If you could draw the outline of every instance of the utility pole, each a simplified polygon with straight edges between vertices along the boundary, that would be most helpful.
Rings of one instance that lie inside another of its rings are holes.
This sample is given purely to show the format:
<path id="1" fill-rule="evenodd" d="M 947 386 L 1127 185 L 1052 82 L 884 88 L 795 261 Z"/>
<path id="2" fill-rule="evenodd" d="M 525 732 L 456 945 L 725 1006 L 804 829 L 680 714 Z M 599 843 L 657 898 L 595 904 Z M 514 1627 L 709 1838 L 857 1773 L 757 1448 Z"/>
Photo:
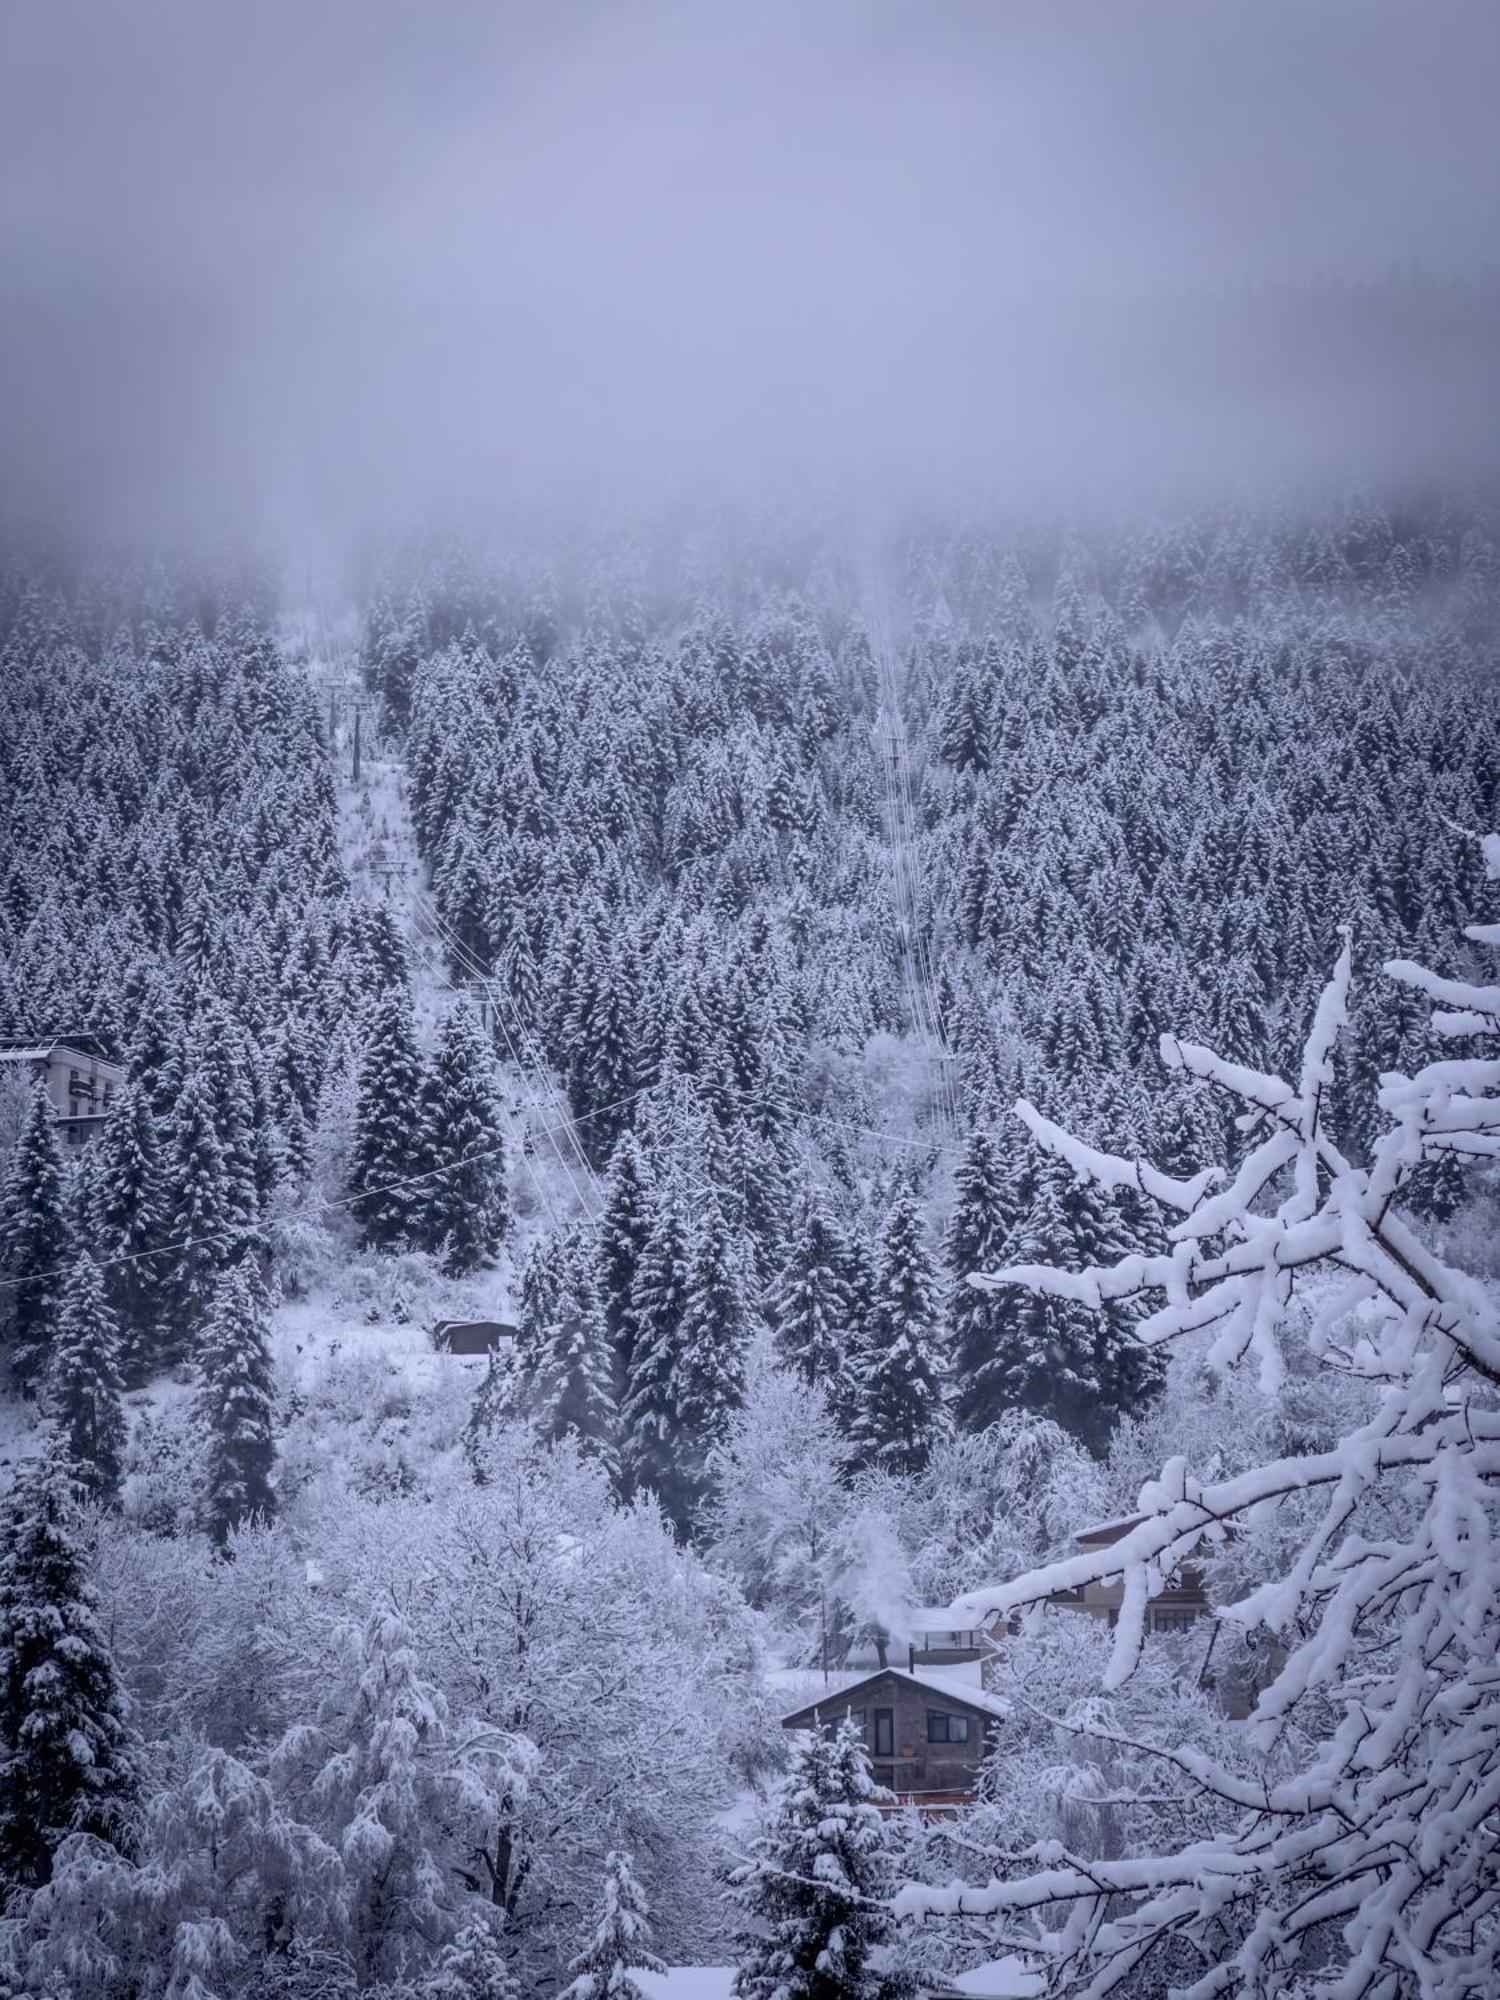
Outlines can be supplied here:
<path id="1" fill-rule="evenodd" d="M 357 785 L 360 781 L 361 773 L 361 735 L 362 705 L 357 702 L 355 708 L 352 765 L 352 782 Z"/>

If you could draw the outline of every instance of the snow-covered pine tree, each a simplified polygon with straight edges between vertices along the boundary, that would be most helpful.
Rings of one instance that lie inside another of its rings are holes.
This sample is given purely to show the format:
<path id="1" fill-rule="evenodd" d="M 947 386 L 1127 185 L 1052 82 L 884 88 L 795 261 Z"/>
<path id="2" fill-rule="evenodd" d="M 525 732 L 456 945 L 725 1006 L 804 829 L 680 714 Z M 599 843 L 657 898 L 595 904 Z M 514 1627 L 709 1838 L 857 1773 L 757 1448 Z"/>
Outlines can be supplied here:
<path id="1" fill-rule="evenodd" d="M 1141 1408 L 1161 1386 L 1161 1360 L 1136 1340 L 1120 1307 L 1094 1312 L 1077 1300 L 1035 1292 L 1011 1291 L 992 1298 L 986 1322 L 991 1346 L 971 1361 L 973 1371 L 961 1390 L 964 1406 L 995 1419 L 1011 1408 L 1048 1416 L 1101 1457 L 1119 1418 Z M 1067 1268 L 1083 1268 L 1123 1252 L 1123 1240 L 1108 1211 L 1109 1198 L 1071 1174 L 1057 1159 L 1043 1156 L 1035 1164 L 1030 1205 L 1003 1248 L 1016 1263 L 1041 1262 L 1055 1258 Z"/>
<path id="2" fill-rule="evenodd" d="M 549 1441 L 572 1435 L 585 1455 L 596 1459 L 619 1481 L 618 1414 L 612 1386 L 612 1358 L 595 1277 L 592 1245 L 573 1234 L 560 1245 L 556 1282 L 542 1288 L 546 1295 L 535 1305 L 540 1317 L 528 1328 L 522 1359 L 526 1373 L 525 1402 L 537 1435 Z"/>
<path id="3" fill-rule="evenodd" d="M 264 1321 L 253 1273 L 243 1261 L 221 1277 L 196 1348 L 199 1378 L 195 1409 L 208 1443 L 201 1506 L 203 1527 L 220 1548 L 246 1522 L 270 1519 L 277 1501 L 271 1479 L 275 1463 L 275 1389 Z"/>
<path id="4" fill-rule="evenodd" d="M 955 1178 L 955 1206 L 944 1245 L 949 1282 L 948 1313 L 955 1382 L 955 1418 L 964 1429 L 977 1430 L 998 1419 L 1004 1409 L 988 1394 L 991 1384 L 985 1370 L 995 1342 L 996 1305 L 993 1296 L 970 1284 L 969 1277 L 996 1264 L 1014 1220 L 1012 1192 L 993 1133 L 983 1125 L 972 1131 Z"/>
<path id="5" fill-rule="evenodd" d="M 419 2000 L 522 2000 L 521 1991 L 499 1942 L 494 1922 L 478 1913 L 465 1923 L 441 1954 L 435 1968 L 418 1987 Z"/>
<path id="6" fill-rule="evenodd" d="M 628 1492 L 651 1490 L 662 1496 L 670 1484 L 675 1466 L 676 1376 L 681 1350 L 681 1325 L 687 1307 L 689 1250 L 675 1182 L 658 1182 L 651 1194 L 647 1236 L 631 1293 L 636 1333 L 621 1420 L 622 1472 Z"/>
<path id="7" fill-rule="evenodd" d="M 1228 1829 L 1160 1852 L 1078 1860 L 1059 1851 L 1039 1874 L 1017 1867 L 975 1889 L 910 1884 L 896 1899 L 900 1913 L 994 1918 L 1003 1936 L 1030 1935 L 1041 1911 L 1056 1918 L 1049 1961 L 1056 1990 L 1100 1995 L 1158 1987 L 1167 1969 L 1184 2000 L 1268 2000 L 1294 1990 L 1312 2000 L 1379 1994 L 1394 2000 L 1467 2000 L 1492 1984 L 1500 1709 L 1493 1698 L 1500 1620 L 1494 1514 L 1500 1470 L 1500 1316 L 1486 1290 L 1426 1246 L 1403 1213 L 1403 1190 L 1424 1160 L 1500 1158 L 1500 1084 L 1491 1051 L 1500 1035 L 1500 988 L 1390 960 L 1386 976 L 1436 1002 L 1434 1032 L 1478 1049 L 1380 1080 L 1384 1128 L 1366 1167 L 1353 1163 L 1329 1127 L 1337 1043 L 1350 1018 L 1351 952 L 1348 940 L 1314 1013 L 1296 1083 L 1228 1062 L 1199 1044 L 1164 1035 L 1163 1062 L 1241 1105 L 1252 1148 L 1233 1169 L 1177 1180 L 1144 1161 L 1100 1153 L 1020 1104 L 1039 1143 L 1104 1192 L 1134 1186 L 1176 1217 L 1170 1249 L 1079 1272 L 1012 1264 L 990 1279 L 1089 1305 L 1160 1295 L 1140 1332 L 1158 1344 L 1210 1333 L 1212 1366 L 1253 1359 L 1269 1393 L 1285 1378 L 1284 1338 L 1294 1325 L 1317 1366 L 1370 1385 L 1369 1415 L 1330 1449 L 1298 1450 L 1225 1479 L 1202 1479 L 1178 1456 L 1140 1492 L 1139 1523 L 1108 1547 L 967 1593 L 951 1608 L 955 1622 L 1002 1616 L 1090 1584 L 1120 1581 L 1124 1592 L 1105 1688 L 1127 1682 L 1143 1654 L 1151 1598 L 1232 1528 L 1247 1543 L 1276 1514 L 1263 1582 L 1216 1616 L 1262 1639 L 1280 1660 L 1244 1727 L 1244 1740 L 1269 1755 L 1294 1746 L 1253 1781 L 1204 1754 L 1185 1762 L 1176 1745 L 1112 1739 L 1135 1763 L 1174 1766 L 1238 1816 Z M 1500 923 L 1469 926 L 1471 942 L 1500 947 Z M 1289 1310 L 1309 1276 L 1326 1281 L 1292 1320 Z M 1491 879 L 1500 880 L 1500 836 L 1482 846 Z"/>
<path id="8" fill-rule="evenodd" d="M 737 2000 L 904 2000 L 918 1989 L 896 1964 L 896 1928 L 887 1905 L 892 1879 L 885 1824 L 878 1809 L 862 1736 L 848 1717 L 835 1728 L 816 1728 L 799 1742 L 768 1823 L 754 1842 L 751 1857 L 732 1876 L 734 1899 L 741 1913 L 740 1954 L 733 1990 Z"/>
<path id="9" fill-rule="evenodd" d="M 101 1271 L 87 1252 L 79 1252 L 65 1281 L 45 1384 L 47 1411 L 80 1489 L 89 1500 L 108 1506 L 119 1497 L 127 1435 L 118 1325 L 106 1298 Z"/>
<path id="10" fill-rule="evenodd" d="M 75 1831 L 88 1831 L 107 1841 L 124 1841 L 136 1778 L 136 1747 L 121 1679 L 98 1619 L 66 1456 L 44 1432 L 38 1454 L 18 1468 L 0 1520 L 0 1907 L 12 1891 L 30 1889 L 47 1880 L 58 1843 Z"/>
<path id="11" fill-rule="evenodd" d="M 769 1292 L 767 1309 L 781 1358 L 811 1386 L 821 1389 L 835 1413 L 847 1417 L 852 1402 L 851 1351 L 854 1346 L 854 1305 L 843 1273 L 850 1251 L 819 1192 L 807 1190 L 789 1258 Z"/>
<path id="12" fill-rule="evenodd" d="M 610 1165 L 599 1235 L 600 1290 L 606 1329 L 614 1355 L 615 1381 L 621 1394 L 630 1380 L 637 1329 L 635 1294 L 636 1280 L 649 1229 L 649 1178 L 641 1146 L 633 1132 L 624 1132 L 617 1143 Z"/>
<path id="13" fill-rule="evenodd" d="M 419 1238 L 432 1183 L 412 1180 L 430 1167 L 429 1127 L 425 1114 L 424 1066 L 416 1044 L 410 997 L 404 985 L 394 985 L 385 992 L 371 1013 L 368 1037 L 360 1069 L 354 1133 L 348 1169 L 349 1202 L 366 1248 L 396 1250 Z"/>
<path id="14" fill-rule="evenodd" d="M 498 1080 L 490 1047 L 471 1009 L 460 1002 L 443 1023 L 424 1095 L 428 1150 L 435 1173 L 417 1192 L 423 1199 L 422 1235 L 450 1275 L 463 1276 L 492 1263 L 507 1227 L 506 1166 Z"/>
<path id="15" fill-rule="evenodd" d="M 925 1467 L 933 1445 L 947 1430 L 940 1316 L 936 1276 L 924 1239 L 921 1211 L 913 1194 L 901 1193 L 888 1213 L 879 1249 L 872 1303 L 857 1364 L 861 1383 L 854 1435 L 864 1464 L 897 1473 L 916 1473 Z"/>
<path id="16" fill-rule="evenodd" d="M 60 1158 L 56 1142 L 52 1109 L 45 1083 L 39 1079 L 32 1092 L 23 1125 L 7 1170 L 0 1221 L 0 1258 L 8 1284 L 12 1374 L 24 1385 L 34 1385 L 45 1372 L 55 1332 L 70 1239 Z"/>
<path id="17" fill-rule="evenodd" d="M 717 1202 L 710 1198 L 701 1216 L 688 1267 L 685 1301 L 678 1335 L 679 1347 L 672 1388 L 675 1420 L 671 1477 L 661 1495 L 664 1507 L 682 1535 L 697 1526 L 710 1485 L 709 1456 L 722 1441 L 743 1398 L 748 1318 L 730 1233 Z"/>
<path id="18" fill-rule="evenodd" d="M 166 1171 L 171 1297 L 176 1334 L 170 1346 L 176 1353 L 207 1311 L 220 1274 L 241 1246 L 244 1216 L 236 1212 L 206 1077 L 201 1069 L 189 1063 L 184 1070 L 173 1117 Z"/>
<path id="19" fill-rule="evenodd" d="M 487 1462 L 492 1443 L 503 1424 L 518 1413 L 518 1385 L 515 1378 L 515 1367 L 510 1358 L 491 1351 L 485 1372 L 472 1397 L 462 1436 L 463 1453 L 475 1483 L 483 1486 L 488 1478 Z"/>
<path id="20" fill-rule="evenodd" d="M 105 1270 L 107 1297 L 119 1321 L 123 1365 L 128 1379 L 141 1380 L 157 1358 L 158 1332 L 167 1307 L 166 1260 L 160 1253 L 167 1234 L 157 1128 L 145 1089 L 133 1077 L 127 1078 L 105 1122 L 99 1142 L 95 1206 L 95 1248 Z"/>
<path id="21" fill-rule="evenodd" d="M 559 2000 L 644 2000 L 643 1991 L 631 1975 L 635 1970 L 664 1974 L 667 1967 L 653 1951 L 647 1899 L 636 1878 L 631 1856 L 621 1850 L 610 1850 L 606 1859 L 599 1918 L 589 1945 L 568 1965 L 572 1978 Z"/>

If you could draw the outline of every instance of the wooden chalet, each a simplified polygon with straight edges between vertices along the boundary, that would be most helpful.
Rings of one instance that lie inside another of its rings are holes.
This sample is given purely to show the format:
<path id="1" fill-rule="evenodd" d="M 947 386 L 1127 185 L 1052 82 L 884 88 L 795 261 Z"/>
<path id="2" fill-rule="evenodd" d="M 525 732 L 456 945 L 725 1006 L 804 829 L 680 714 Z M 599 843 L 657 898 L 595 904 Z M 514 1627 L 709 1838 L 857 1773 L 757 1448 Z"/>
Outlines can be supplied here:
<path id="1" fill-rule="evenodd" d="M 1184 1564 L 1173 1583 L 1151 1600 L 1147 1615 L 1149 1632 L 1180 1632 L 1188 1629 L 1211 1610 L 1198 1570 Z M 1117 1578 L 1109 1582 L 1092 1584 L 1052 1595 L 1047 1601 L 1056 1607 L 1077 1610 L 1106 1621 L 1111 1628 L 1116 1624 L 1124 1593 L 1123 1581 Z M 1098 1524 L 1077 1533 L 1073 1540 L 1080 1551 L 1091 1552 L 1112 1545 L 1141 1523 L 1143 1515 Z"/>
<path id="2" fill-rule="evenodd" d="M 935 1814 L 954 1812 L 972 1800 L 993 1730 L 1007 1711 L 1004 1704 L 984 1688 L 976 1672 L 972 1679 L 953 1669 L 885 1667 L 843 1677 L 782 1717 L 784 1729 L 837 1728 L 850 1715 L 863 1735 L 875 1782 L 893 1795 L 895 1803 Z"/>

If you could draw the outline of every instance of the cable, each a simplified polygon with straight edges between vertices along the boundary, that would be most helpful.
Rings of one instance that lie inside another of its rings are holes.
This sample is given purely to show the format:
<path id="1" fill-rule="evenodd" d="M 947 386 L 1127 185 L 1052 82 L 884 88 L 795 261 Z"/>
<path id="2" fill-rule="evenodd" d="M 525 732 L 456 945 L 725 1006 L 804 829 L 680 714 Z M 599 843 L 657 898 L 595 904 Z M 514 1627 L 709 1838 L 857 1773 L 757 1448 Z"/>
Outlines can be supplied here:
<path id="1" fill-rule="evenodd" d="M 326 1212 L 345 1209 L 366 1198 L 394 1192 L 454 1173 L 470 1164 L 508 1151 L 509 1142 L 503 1141 L 491 1147 L 479 1149 L 443 1166 L 344 1196 L 317 1200 L 287 1212 L 280 1220 L 288 1221 L 318 1217 Z M 252 1230 L 244 1225 L 172 1241 L 142 1252 L 94 1260 L 96 1269 L 103 1270 L 148 1262 L 179 1250 L 243 1238 Z M 905 1135 L 812 1110 L 804 1115 L 811 1122 L 917 1149 L 961 1156 L 964 1147 Z M 21 1277 L 0 1277 L 0 1288 L 11 1289 L 69 1275 L 74 1266 L 66 1265 Z M 661 1087 L 660 1081 L 644 1085 L 586 1115 L 592 1117 L 623 1109 Z M 543 1128 L 537 1136 L 550 1136 L 551 1131 L 565 1128 Z"/>
<path id="2" fill-rule="evenodd" d="M 509 996 L 495 986 L 446 923 L 432 898 L 419 885 L 413 892 L 417 904 L 447 942 L 457 964 L 482 986 L 494 1005 L 497 1024 L 517 1071 L 524 1075 L 528 1065 L 543 1077 L 544 1092 L 553 1100 L 586 1174 L 594 1200 L 602 1207 L 602 1195 L 597 1178 L 589 1164 L 573 1126 L 571 1110 L 556 1088 L 546 1081 L 549 1072 L 540 1059 L 541 1052 L 528 1038 L 518 1008 L 514 1008 Z M 553 1151 L 572 1188 L 581 1209 L 587 1214 L 591 1205 L 582 1192 L 571 1165 L 553 1135 Z M 529 1061 L 523 1063 L 505 1021 L 503 1010 L 511 1006 L 517 1032 Z"/>

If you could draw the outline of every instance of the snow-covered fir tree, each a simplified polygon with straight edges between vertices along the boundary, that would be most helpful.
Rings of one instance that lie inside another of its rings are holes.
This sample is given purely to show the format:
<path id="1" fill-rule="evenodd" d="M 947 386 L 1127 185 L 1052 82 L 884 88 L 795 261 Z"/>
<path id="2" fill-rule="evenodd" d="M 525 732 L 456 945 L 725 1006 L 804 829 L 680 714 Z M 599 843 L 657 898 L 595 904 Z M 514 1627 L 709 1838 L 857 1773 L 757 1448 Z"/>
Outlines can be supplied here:
<path id="1" fill-rule="evenodd" d="M 676 1365 L 672 1377 L 672 1464 L 670 1480 L 658 1492 L 669 1514 L 685 1534 L 697 1523 L 708 1492 L 708 1458 L 722 1440 L 743 1397 L 745 1356 L 749 1330 L 741 1277 L 735 1261 L 729 1230 L 717 1203 L 711 1200 L 700 1220 L 688 1267 Z"/>
<path id="2" fill-rule="evenodd" d="M 126 1080 L 106 1120 L 99 1142 L 94 1218 L 96 1251 L 104 1268 L 108 1298 L 119 1320 L 124 1365 L 129 1379 L 141 1379 L 153 1361 L 167 1304 L 164 1190 L 157 1129 L 145 1089 L 131 1076 Z"/>
<path id="3" fill-rule="evenodd" d="M 844 1275 L 850 1249 L 816 1191 L 807 1191 L 788 1259 L 767 1296 L 767 1310 L 781 1355 L 810 1385 L 820 1388 L 839 1412 L 847 1411 L 852 1400 L 851 1351 L 855 1345 L 854 1304 Z"/>
<path id="4" fill-rule="evenodd" d="M 381 997 L 370 1016 L 366 1044 L 360 1068 L 357 1107 L 348 1174 L 349 1203 L 366 1247 L 394 1251 L 422 1238 L 425 1214 L 432 1197 L 430 1124 L 426 1115 L 424 1063 L 417 1047 L 409 994 L 403 986 L 392 986 Z"/>
<path id="5" fill-rule="evenodd" d="M 418 1192 L 423 1197 L 422 1236 L 450 1274 L 462 1276 L 492 1263 L 507 1227 L 506 1164 L 498 1084 L 489 1046 L 471 1009 L 460 1003 L 449 1013 L 439 1036 L 425 1090 L 425 1115 L 433 1175 Z"/>
<path id="6" fill-rule="evenodd" d="M 0 1219 L 0 1251 L 3 1263 L 12 1373 L 24 1384 L 35 1384 L 44 1373 L 53 1343 L 70 1240 L 61 1164 L 56 1142 L 52 1107 L 45 1083 L 39 1080 L 31 1092 L 24 1122 L 7 1170 Z"/>
<path id="7" fill-rule="evenodd" d="M 791 1766 L 745 1864 L 733 1875 L 734 1894 L 741 1916 L 740 1956 L 733 1989 L 737 2000 L 904 2000 L 918 1989 L 899 1967 L 896 1927 L 886 1904 L 893 1881 L 885 1824 L 877 1807 L 862 1736 L 851 1719 L 809 1732 L 793 1752 Z"/>
<path id="8" fill-rule="evenodd" d="M 102 1274 L 86 1250 L 78 1255 L 64 1284 L 45 1382 L 45 1408 L 80 1489 L 90 1501 L 110 1506 L 119 1496 L 128 1428 L 124 1408 L 118 1323 L 106 1297 Z"/>
<path id="9" fill-rule="evenodd" d="M 245 1523 L 270 1519 L 277 1501 L 272 1480 L 276 1459 L 276 1393 L 263 1310 L 254 1273 L 247 1261 L 227 1271 L 218 1283 L 196 1345 L 198 1381 L 194 1410 L 206 1444 L 201 1503 L 201 1522 L 212 1541 L 222 1547 Z"/>
<path id="10" fill-rule="evenodd" d="M 483 1914 L 472 1917 L 443 1951 L 434 1971 L 423 1980 L 420 1989 L 421 2000 L 522 2000 L 521 1991 L 497 1936 L 494 1923 Z"/>
<path id="11" fill-rule="evenodd" d="M 600 1290 L 606 1328 L 614 1354 L 615 1380 L 622 1391 L 630 1380 L 637 1335 L 636 1279 L 649 1231 L 649 1177 L 640 1144 L 633 1132 L 625 1132 L 616 1144 L 608 1172 L 599 1235 Z"/>
<path id="12" fill-rule="evenodd" d="M 631 1299 L 636 1332 L 621 1419 L 623 1473 L 630 1490 L 663 1493 L 670 1486 L 676 1471 L 677 1371 L 682 1352 L 681 1327 L 687 1309 L 689 1246 L 673 1185 L 658 1185 L 652 1192 L 648 1232 L 636 1273 Z"/>
<path id="13" fill-rule="evenodd" d="M 560 2000 L 644 2000 L 642 1989 L 630 1975 L 637 1970 L 661 1974 L 667 1969 L 653 1950 L 649 1908 L 628 1853 L 615 1849 L 607 1854 L 598 1921 L 590 1941 L 568 1967 L 573 1976 Z"/>
<path id="14" fill-rule="evenodd" d="M 192 1331 L 206 1314 L 221 1272 L 243 1246 L 247 1223 L 241 1186 L 238 1199 L 227 1169 L 208 1078 L 201 1066 L 186 1067 L 174 1109 L 166 1174 L 169 1206 L 170 1278 L 174 1333 L 168 1352 L 175 1358 L 190 1340 Z"/>
<path id="15" fill-rule="evenodd" d="M 521 1359 L 525 1372 L 524 1398 L 532 1423 L 541 1437 L 552 1440 L 572 1435 L 583 1454 L 599 1459 L 616 1482 L 619 1477 L 618 1413 L 613 1388 L 612 1356 L 595 1279 L 593 1245 L 578 1234 L 563 1242 L 554 1281 L 535 1285 Z"/>
<path id="16" fill-rule="evenodd" d="M 99 1618 L 66 1454 L 44 1432 L 39 1454 L 23 1461 L 13 1477 L 0 1520 L 0 1860 L 0 1892 L 8 1895 L 46 1882 L 56 1848 L 72 1832 L 89 1832 L 106 1841 L 126 1841 L 140 1758 L 125 1693 Z"/>
<path id="17" fill-rule="evenodd" d="M 989 1347 L 969 1356 L 972 1371 L 961 1391 L 962 1407 L 993 1419 L 1012 1408 L 1050 1417 L 1100 1455 L 1120 1415 L 1141 1408 L 1161 1384 L 1161 1360 L 1140 1344 L 1120 1307 L 1093 1310 L 1077 1301 L 1036 1293 L 1013 1292 L 989 1298 L 990 1311 L 976 1316 L 975 1326 L 988 1335 Z M 1110 1197 L 1081 1182 L 1054 1158 L 1042 1157 L 1031 1174 L 1032 1199 L 1005 1244 L 1006 1254 L 1018 1264 L 1056 1258 L 1066 1267 L 1085 1268 L 1123 1251 L 1125 1239 L 1109 1211 Z"/>
<path id="18" fill-rule="evenodd" d="M 871 1303 L 858 1357 L 859 1387 L 854 1433 L 863 1461 L 891 1472 L 920 1472 L 948 1423 L 944 1397 L 943 1337 L 936 1273 L 925 1242 L 921 1211 L 913 1195 L 901 1194 L 891 1206 L 880 1242 Z"/>

